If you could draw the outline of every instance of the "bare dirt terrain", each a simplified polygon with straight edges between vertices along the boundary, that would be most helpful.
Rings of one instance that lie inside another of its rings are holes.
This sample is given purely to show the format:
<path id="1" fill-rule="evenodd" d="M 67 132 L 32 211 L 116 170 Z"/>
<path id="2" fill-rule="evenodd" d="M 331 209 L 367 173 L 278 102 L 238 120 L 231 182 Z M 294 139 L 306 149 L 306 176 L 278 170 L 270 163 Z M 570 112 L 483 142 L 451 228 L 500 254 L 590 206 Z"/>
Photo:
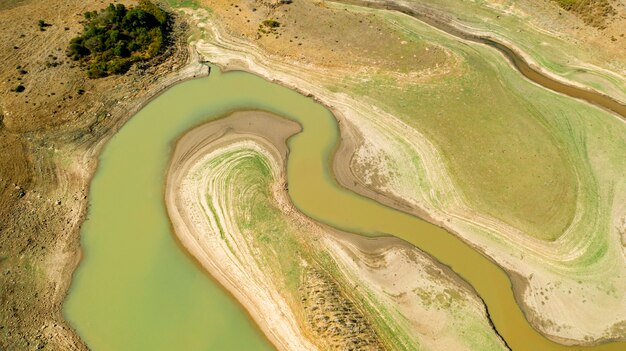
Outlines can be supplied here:
<path id="1" fill-rule="evenodd" d="M 602 29 L 606 29 L 607 23 L 611 22 L 617 14 L 615 7 L 624 5 L 618 1 L 600 0 L 555 0 L 562 8 L 574 14 L 584 21 L 588 25 Z"/>
<path id="2" fill-rule="evenodd" d="M 72 273 L 80 258 L 79 229 L 87 209 L 88 184 L 97 164 L 97 156 L 104 142 L 151 97 L 164 88 L 181 79 L 202 73 L 198 65 L 186 65 L 190 58 L 183 34 L 185 26 L 179 17 L 175 21 L 171 44 L 166 52 L 143 66 L 133 67 L 126 75 L 90 80 L 77 64 L 66 57 L 65 51 L 70 40 L 82 30 L 81 20 L 84 12 L 104 8 L 109 2 L 72 0 L 44 1 L 0 1 L 0 155 L 0 350 L 50 349 L 59 350 L 82 349 L 86 348 L 62 318 L 61 307 Z M 25 88 L 21 93 L 13 91 L 19 84 Z M 47 25 L 40 30 L 38 20 L 44 20 Z M 134 1 L 121 1 L 128 6 Z"/>
<path id="3" fill-rule="evenodd" d="M 564 37 L 570 36 L 582 43 L 587 50 L 600 50 L 609 56 L 613 56 L 614 60 L 623 64 L 626 53 L 626 3 L 622 0 L 573 0 L 571 6 L 563 6 L 574 15 L 569 17 L 562 11 L 556 11 L 550 5 L 540 1 L 528 7 L 527 13 L 533 14 L 533 20 L 542 25 L 549 30 L 562 32 Z M 561 5 L 569 0 L 556 0 Z"/>

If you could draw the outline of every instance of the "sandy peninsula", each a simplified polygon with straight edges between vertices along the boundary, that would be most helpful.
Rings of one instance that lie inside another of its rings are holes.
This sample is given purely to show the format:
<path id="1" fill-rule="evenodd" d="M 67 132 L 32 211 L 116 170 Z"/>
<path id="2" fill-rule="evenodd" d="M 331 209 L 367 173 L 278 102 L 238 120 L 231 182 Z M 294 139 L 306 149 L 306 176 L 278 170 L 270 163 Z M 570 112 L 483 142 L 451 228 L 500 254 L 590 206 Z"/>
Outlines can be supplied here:
<path id="1" fill-rule="evenodd" d="M 191 255 L 243 305 L 274 345 L 280 350 L 301 349 L 389 349 L 469 350 L 481 345 L 490 349 L 505 349 L 504 344 L 491 327 L 482 303 L 470 287 L 451 272 L 411 245 L 393 237 L 369 238 L 334 230 L 303 215 L 291 204 L 286 191 L 286 161 L 288 154 L 285 140 L 300 129 L 298 125 L 267 113 L 254 111 L 240 112 L 192 130 L 178 140 L 167 175 L 166 196 L 167 209 L 178 239 Z M 245 163 L 260 160 L 262 168 L 270 170 L 271 181 L 265 194 L 258 174 L 247 179 Z M 255 210 L 265 205 L 278 217 L 257 218 Z M 272 241 L 275 234 L 281 240 Z"/>

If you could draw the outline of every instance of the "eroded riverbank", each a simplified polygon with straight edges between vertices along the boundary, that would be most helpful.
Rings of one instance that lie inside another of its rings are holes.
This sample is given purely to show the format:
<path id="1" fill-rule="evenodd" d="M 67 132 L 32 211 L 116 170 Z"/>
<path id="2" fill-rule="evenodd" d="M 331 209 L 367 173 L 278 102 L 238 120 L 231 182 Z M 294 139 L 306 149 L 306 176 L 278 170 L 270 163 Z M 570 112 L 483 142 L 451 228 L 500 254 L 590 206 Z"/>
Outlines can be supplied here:
<path id="1" fill-rule="evenodd" d="M 276 346 L 281 350 L 338 348 L 411 350 L 422 348 L 433 350 L 505 349 L 504 344 L 492 330 L 483 305 L 470 286 L 452 272 L 409 244 L 392 237 L 366 238 L 343 232 L 315 223 L 292 206 L 287 195 L 286 166 L 288 153 L 285 140 L 299 129 L 295 123 L 263 112 L 238 112 L 231 116 L 193 129 L 179 140 L 170 165 L 166 190 L 166 203 L 178 237 L 191 254 L 242 303 Z"/>
<path id="2" fill-rule="evenodd" d="M 152 300 L 149 296 L 161 288 L 146 289 L 147 282 L 134 280 L 133 275 L 142 274 L 160 284 L 168 283 L 159 268 L 151 274 L 141 270 L 150 269 L 154 258 L 163 263 L 163 255 L 156 252 L 172 249 L 167 245 L 149 251 L 145 245 L 154 246 L 153 231 L 144 226 L 165 213 L 160 201 L 169 143 L 184 131 L 212 116 L 219 117 L 234 109 L 249 108 L 263 109 L 298 120 L 305 131 L 290 140 L 289 145 L 291 152 L 288 164 L 289 193 L 297 206 L 310 216 L 343 229 L 366 234 L 392 234 L 408 241 L 431 254 L 465 278 L 485 301 L 497 329 L 513 349 L 532 347 L 545 350 L 565 348 L 546 339 L 529 326 L 516 302 L 505 273 L 493 263 L 457 238 L 437 227 L 359 196 L 338 186 L 330 173 L 331 158 L 337 146 L 339 135 L 334 117 L 320 105 L 290 90 L 243 72 L 220 73 L 215 69 L 212 77 L 188 82 L 175 86 L 153 101 L 125 126 L 109 145 L 103 156 L 101 169 L 108 170 L 108 160 L 119 167 L 107 174 L 117 177 L 118 186 L 103 187 L 98 191 L 98 176 L 94 181 L 94 207 L 87 225 L 95 225 L 106 234 L 90 236 L 89 227 L 85 229 L 85 258 L 69 299 L 68 315 L 83 335 L 93 332 L 86 342 L 103 342 L 102 336 L 124 326 L 110 322 L 122 317 L 119 312 L 124 310 L 134 327 L 145 326 L 141 320 L 147 317 L 146 326 L 156 320 L 165 327 L 180 319 L 158 318 L 146 311 L 149 305 L 139 306 L 135 298 L 142 295 L 149 303 L 159 303 L 155 311 L 163 311 L 165 300 L 159 298 Z M 141 264 L 140 272 L 111 266 L 108 258 L 114 257 L 121 266 L 140 259 L 139 253 L 147 253 L 151 259 Z M 188 291 L 182 295 L 196 316 L 210 314 L 211 309 L 191 299 Z M 114 294 L 95 294 L 110 289 L 112 281 L 105 276 L 114 276 L 126 285 Z M 118 245 L 139 233 L 143 233 L 134 246 L 125 245 L 120 251 Z M 109 210 L 97 210 L 99 196 L 108 196 Z M 203 340 L 204 336 L 191 337 L 201 329 L 186 329 L 189 340 Z M 618 349 L 623 345 L 616 343 L 595 347 L 600 350 Z M 81 300 L 85 309 L 71 311 L 71 304 Z M 175 343 L 174 329 L 162 335 Z M 99 321 L 106 323 L 95 328 L 83 323 Z M 134 334 L 155 332 L 149 328 L 134 330 Z M 141 227 L 125 229 L 125 223 L 132 223 Z M 142 209 L 148 204 L 155 209 L 144 213 Z M 133 338 L 133 342 L 146 343 L 146 338 Z M 180 274 L 169 266 L 162 270 Z M 72 313 L 85 313 L 79 318 L 72 318 Z M 97 241 L 113 239 L 108 245 Z M 203 323 L 192 322 L 195 327 L 201 328 Z M 99 253 L 93 249 L 113 250 Z M 169 303 L 176 307 L 177 298 Z M 116 340 L 112 333 L 108 342 Z M 242 337 L 237 337 L 240 343 L 246 340 Z M 122 345 L 118 350 L 130 349 Z M 109 152 L 116 156 L 110 159 Z M 131 207 L 136 209 L 126 214 Z M 119 305 L 122 309 L 111 309 Z"/>
<path id="3" fill-rule="evenodd" d="M 279 32 L 283 36 L 320 33 L 315 25 L 301 22 L 298 16 L 301 11 L 324 15 L 340 43 L 330 40 L 321 46 L 329 50 L 342 48 L 341 40 L 357 31 L 379 30 L 371 44 L 357 41 L 347 50 L 352 53 L 368 52 L 386 43 L 410 46 L 416 41 L 427 48 L 414 53 L 428 62 L 443 48 L 447 58 L 434 62 L 430 70 L 398 71 L 396 67 L 408 62 L 394 51 L 387 54 L 388 64 L 372 66 L 335 57 L 324 60 L 314 56 L 292 57 L 281 50 L 291 40 L 251 39 L 243 25 L 238 27 L 228 26 L 244 17 L 218 11 L 220 1 L 208 1 L 217 9 L 211 14 L 193 13 L 204 32 L 197 45 L 200 52 L 227 68 L 251 71 L 317 98 L 329 106 L 340 121 L 342 135 L 352 124 L 362 136 L 357 153 L 349 160 L 355 180 L 347 179 L 350 187 L 356 180 L 367 195 L 381 199 L 392 193 L 393 200 L 385 202 L 443 225 L 489 256 L 513 275 L 521 278 L 515 282 L 518 299 L 536 328 L 549 337 L 564 343 L 596 343 L 623 338 L 620 326 L 624 319 L 624 259 L 618 238 L 623 210 L 613 204 L 624 196 L 623 163 L 618 156 L 623 145 L 623 121 L 593 106 L 546 90 L 520 76 L 500 53 L 486 46 L 458 40 L 400 13 L 333 4 L 330 8 L 319 9 L 300 1 L 297 6 L 274 12 L 282 22 L 298 17 L 298 26 Z M 303 52 L 310 53 L 310 45 L 303 41 Z M 347 75 L 344 69 L 349 63 L 355 65 Z M 390 25 L 395 38 L 386 31 L 385 24 Z M 375 52 L 364 56 L 378 59 Z"/>

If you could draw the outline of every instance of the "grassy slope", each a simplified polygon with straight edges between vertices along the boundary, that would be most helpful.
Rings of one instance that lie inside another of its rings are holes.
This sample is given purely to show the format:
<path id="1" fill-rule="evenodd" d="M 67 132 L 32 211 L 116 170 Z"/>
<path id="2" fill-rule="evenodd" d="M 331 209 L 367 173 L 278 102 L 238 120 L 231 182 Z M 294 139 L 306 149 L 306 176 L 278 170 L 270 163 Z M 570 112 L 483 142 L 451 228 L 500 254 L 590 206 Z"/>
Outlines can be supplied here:
<path id="1" fill-rule="evenodd" d="M 523 0 L 515 0 L 502 2 L 486 0 L 476 1 L 441 0 L 429 0 L 425 3 L 411 0 L 406 2 L 429 6 L 438 10 L 459 22 L 477 30 L 487 32 L 507 40 L 519 48 L 543 68 L 557 75 L 593 88 L 626 102 L 626 81 L 624 77 L 626 70 L 626 60 L 604 48 L 588 45 L 573 38 L 569 32 L 560 33 L 557 26 L 567 26 L 572 25 L 553 22 L 537 24 L 539 18 L 536 14 L 536 10 Z M 609 71 L 621 72 L 621 78 Z M 619 47 L 624 42 L 616 42 L 615 47 Z M 536 7 L 542 4 L 531 4 Z M 554 24 L 554 29 L 548 29 Z M 547 14 L 552 10 L 546 10 Z"/>
<path id="2" fill-rule="evenodd" d="M 416 83 L 405 83 L 384 71 L 376 75 L 347 80 L 332 89 L 366 97 L 428 136 L 440 149 L 447 159 L 454 178 L 472 205 L 479 210 L 499 218 L 537 238 L 551 240 L 558 238 L 571 221 L 576 205 L 576 174 L 558 129 L 550 126 L 548 122 L 552 115 L 538 106 L 537 101 L 547 101 L 555 95 L 540 90 L 516 77 L 504 61 L 487 49 L 461 44 L 415 22 L 399 16 L 391 15 L 390 20 L 395 21 L 407 40 L 425 42 L 444 46 L 463 59 L 451 74 Z M 536 94 L 535 100 L 527 98 L 530 93 Z"/>
<path id="3" fill-rule="evenodd" d="M 538 238 L 553 239 L 563 234 L 557 244 L 543 253 L 533 253 L 518 244 L 499 240 L 494 232 L 485 231 L 468 223 L 461 225 L 462 230 L 491 237 L 493 250 L 529 258 L 549 273 L 544 278 L 551 282 L 561 279 L 557 299 L 567 299 L 567 289 L 578 292 L 580 298 L 571 299 L 572 306 L 583 307 L 589 295 L 600 309 L 610 308 L 623 299 L 623 260 L 619 237 L 615 237 L 623 209 L 619 204 L 626 194 L 626 163 L 621 155 L 626 154 L 626 128 L 621 120 L 599 109 L 547 91 L 524 80 L 494 51 L 477 45 L 471 47 L 448 40 L 417 22 L 408 20 L 401 16 L 389 15 L 389 20 L 427 40 L 442 44 L 464 57 L 464 63 L 457 76 L 431 80 L 426 84 L 408 85 L 382 74 L 373 77 L 371 81 L 347 80 L 332 89 L 359 95 L 384 108 L 433 139 L 447 159 L 453 176 L 475 208 L 507 220 L 516 227 L 528 230 Z M 535 281 L 528 295 L 533 306 L 544 306 L 545 301 L 538 287 L 547 282 Z M 576 202 L 578 212 L 572 225 L 564 235 L 559 225 L 566 224 L 567 209 L 573 209 Z M 396 163 L 392 173 L 400 177 L 408 176 L 411 169 Z M 559 327 L 546 327 L 550 333 L 561 333 Z M 515 214 L 528 222 L 516 221 Z M 544 320 L 551 324 L 552 316 Z M 417 168 L 419 156 L 415 155 Z"/>
<path id="4" fill-rule="evenodd" d="M 568 263 L 586 265 L 602 256 L 610 244 L 610 210 L 613 200 L 613 187 L 624 188 L 624 182 L 618 175 L 626 171 L 623 160 L 618 160 L 626 151 L 623 122 L 601 110 L 545 90 L 526 81 L 510 68 L 507 62 L 491 49 L 475 45 L 469 46 L 451 39 L 407 17 L 388 13 L 386 17 L 411 39 L 440 44 L 462 57 L 462 63 L 453 74 L 418 83 L 406 83 L 385 72 L 367 77 L 348 78 L 331 89 L 361 96 L 376 105 L 388 110 L 408 124 L 430 137 L 446 158 L 454 179 L 474 208 L 499 218 L 537 238 L 551 240 L 557 239 L 572 222 L 577 203 L 582 217 L 569 242 L 591 242 L 591 249 L 577 261 Z M 397 175 L 407 174 L 406 170 L 395 169 Z"/>
<path id="5" fill-rule="evenodd" d="M 540 239 L 555 240 L 572 220 L 576 203 L 576 175 L 562 144 L 545 126 L 548 117 L 527 106 L 524 100 L 504 86 L 497 70 L 510 70 L 499 56 L 491 54 L 490 59 L 485 59 L 475 46 L 469 47 L 402 16 L 386 19 L 374 14 L 380 11 L 339 11 L 333 14 L 327 10 L 302 1 L 285 8 L 284 17 L 275 17 L 280 21 L 288 23 L 283 40 L 261 38 L 259 42 L 271 52 L 280 55 L 287 54 L 286 49 L 304 37 L 313 39 L 302 40 L 302 45 L 295 46 L 295 52 L 311 62 L 328 66 L 331 72 L 338 67 L 345 80 L 331 83 L 332 90 L 365 96 L 428 136 L 442 151 L 448 162 L 457 184 L 474 208 L 494 216 Z M 438 78 L 422 81 L 410 77 L 411 73 L 428 75 L 438 70 L 445 71 L 446 67 L 452 67 L 452 74 L 438 74 Z M 355 70 L 341 71 L 347 58 L 351 63 L 367 66 L 355 77 Z M 308 21 L 300 12 L 310 13 L 312 18 L 325 18 L 325 24 Z M 354 38 L 347 43 L 342 38 Z M 496 68 L 489 63 L 496 60 Z M 390 21 L 403 23 L 395 26 Z M 320 51 L 325 57 L 316 57 Z"/>

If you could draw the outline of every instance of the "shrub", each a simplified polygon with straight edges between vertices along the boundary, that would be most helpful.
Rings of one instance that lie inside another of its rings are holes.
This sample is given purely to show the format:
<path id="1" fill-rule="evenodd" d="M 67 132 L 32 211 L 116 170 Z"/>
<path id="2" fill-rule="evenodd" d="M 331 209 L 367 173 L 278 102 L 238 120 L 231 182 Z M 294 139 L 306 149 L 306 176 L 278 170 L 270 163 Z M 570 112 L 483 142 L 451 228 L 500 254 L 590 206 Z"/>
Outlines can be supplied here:
<path id="1" fill-rule="evenodd" d="M 269 20 L 265 20 L 261 23 L 267 27 L 272 28 L 276 28 L 280 27 L 281 23 L 277 21 L 272 19 L 267 19 Z"/>
<path id="2" fill-rule="evenodd" d="M 45 28 L 51 26 L 53 26 L 52 25 L 45 22 L 45 20 L 41 19 L 38 22 L 38 27 L 40 31 L 45 31 Z"/>
<path id="3" fill-rule="evenodd" d="M 90 78 L 98 78 L 107 76 L 111 74 L 124 74 L 133 63 L 155 57 L 162 50 L 168 31 L 168 14 L 150 1 L 146 0 L 140 0 L 139 5 L 128 8 L 121 4 L 111 4 L 100 12 L 94 11 L 84 13 L 85 20 L 83 34 L 71 40 L 67 50 L 67 55 L 73 59 L 84 63 L 87 68 L 87 73 Z"/>

